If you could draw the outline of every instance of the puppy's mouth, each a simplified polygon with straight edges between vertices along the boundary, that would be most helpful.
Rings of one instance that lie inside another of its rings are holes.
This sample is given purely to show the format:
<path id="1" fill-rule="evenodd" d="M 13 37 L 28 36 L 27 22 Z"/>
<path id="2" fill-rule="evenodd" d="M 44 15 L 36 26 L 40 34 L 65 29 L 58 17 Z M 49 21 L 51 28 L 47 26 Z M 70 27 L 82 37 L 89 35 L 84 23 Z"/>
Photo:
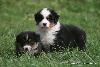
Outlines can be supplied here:
<path id="1" fill-rule="evenodd" d="M 36 53 L 38 48 L 38 44 L 35 44 L 31 46 L 29 45 L 27 45 L 22 48 L 24 48 L 24 52 L 28 52 L 28 53 L 32 54 Z"/>
<path id="2" fill-rule="evenodd" d="M 50 27 L 43 26 L 43 27 L 40 28 L 45 29 L 49 28 Z"/>
<path id="3" fill-rule="evenodd" d="M 24 53 L 30 54 L 34 54 L 37 53 L 38 48 L 32 49 L 32 47 L 29 51 L 29 49 L 24 49 Z"/>
<path id="4" fill-rule="evenodd" d="M 44 26 L 40 28 L 44 29 L 48 29 L 51 28 L 55 26 L 55 24 L 50 24 L 49 27 Z"/>

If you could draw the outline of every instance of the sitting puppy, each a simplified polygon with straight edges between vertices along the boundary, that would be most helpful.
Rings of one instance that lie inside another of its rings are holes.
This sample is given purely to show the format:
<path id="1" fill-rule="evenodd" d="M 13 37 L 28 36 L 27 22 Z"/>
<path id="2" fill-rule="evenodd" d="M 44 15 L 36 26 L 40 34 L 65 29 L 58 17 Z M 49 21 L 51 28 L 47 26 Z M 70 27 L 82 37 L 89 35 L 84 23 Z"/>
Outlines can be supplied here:
<path id="1" fill-rule="evenodd" d="M 16 48 L 16 55 L 18 56 L 20 56 L 24 53 L 28 51 L 31 55 L 32 54 L 36 55 L 40 54 L 42 46 L 41 47 L 40 40 L 40 36 L 34 32 L 28 31 L 24 32 L 22 32 L 18 35 L 16 36 L 16 40 L 15 44 Z"/>
<path id="2" fill-rule="evenodd" d="M 59 16 L 54 10 L 47 8 L 43 8 L 43 9 L 39 11 L 34 15 L 35 17 L 36 25 L 37 29 L 37 33 L 40 34 L 40 38 L 42 43 L 43 43 L 43 47 L 45 51 L 54 51 L 54 50 L 58 51 L 66 48 L 70 50 L 71 50 L 76 47 L 79 47 L 77 48 L 81 51 L 86 51 L 86 44 L 85 46 L 86 42 L 86 35 L 85 31 L 84 31 L 81 29 L 73 25 L 69 25 L 63 24 L 58 21 L 59 17 Z"/>

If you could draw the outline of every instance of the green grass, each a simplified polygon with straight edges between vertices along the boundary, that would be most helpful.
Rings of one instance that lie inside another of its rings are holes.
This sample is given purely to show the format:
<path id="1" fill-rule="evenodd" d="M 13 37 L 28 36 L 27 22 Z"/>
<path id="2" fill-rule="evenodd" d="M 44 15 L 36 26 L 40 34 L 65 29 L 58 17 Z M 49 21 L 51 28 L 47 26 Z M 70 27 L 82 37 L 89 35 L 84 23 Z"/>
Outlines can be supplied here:
<path id="1" fill-rule="evenodd" d="M 100 0 L 40 0 L 42 1 L 38 0 L 0 0 L 0 67 L 78 67 L 99 67 L 100 63 Z M 87 41 L 86 46 L 87 44 L 88 51 L 84 53 L 74 50 L 73 52 L 69 52 L 66 50 L 65 49 L 62 53 L 58 52 L 51 53 L 45 54 L 43 51 L 41 54 L 38 58 L 36 58 L 33 56 L 28 55 L 26 54 L 20 57 L 21 58 L 16 58 L 14 54 L 15 46 L 14 44 L 16 35 L 23 31 L 30 30 L 34 31 L 36 30 L 35 25 L 35 21 L 33 17 L 33 16 L 39 9 L 46 7 L 47 7 L 55 10 L 60 16 L 59 22 L 67 24 L 72 24 L 77 26 L 85 30 L 87 34 Z M 98 63 L 95 65 L 86 65 L 80 64 L 76 65 L 72 65 L 73 62 L 78 62 L 82 63 L 87 62 L 93 62 Z"/>

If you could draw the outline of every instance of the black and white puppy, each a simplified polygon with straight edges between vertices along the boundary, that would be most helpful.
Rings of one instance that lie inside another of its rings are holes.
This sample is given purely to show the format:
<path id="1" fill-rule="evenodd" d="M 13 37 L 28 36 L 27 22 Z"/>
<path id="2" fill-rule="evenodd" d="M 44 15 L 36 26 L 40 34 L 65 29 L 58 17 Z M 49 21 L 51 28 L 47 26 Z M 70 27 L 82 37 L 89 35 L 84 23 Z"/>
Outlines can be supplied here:
<path id="1" fill-rule="evenodd" d="M 21 56 L 22 54 L 27 52 L 27 51 L 31 54 L 38 55 L 36 54 L 40 54 L 42 47 L 40 43 L 40 37 L 37 33 L 29 31 L 25 31 L 27 32 L 22 32 L 18 35 L 16 37 L 15 48 L 16 46 L 16 54 L 17 56 Z"/>
<path id="2" fill-rule="evenodd" d="M 59 17 L 59 16 L 54 10 L 47 8 L 43 8 L 43 9 L 39 11 L 34 15 L 35 17 L 36 25 L 37 29 L 37 33 L 40 34 L 40 38 L 43 44 L 43 47 L 45 51 L 52 51 L 56 50 L 57 51 L 67 48 L 71 49 L 70 50 L 76 47 L 79 47 L 77 48 L 81 51 L 86 51 L 86 44 L 85 46 L 86 42 L 86 35 L 85 31 L 84 31 L 81 29 L 73 25 L 70 25 L 62 24 L 58 21 Z"/>

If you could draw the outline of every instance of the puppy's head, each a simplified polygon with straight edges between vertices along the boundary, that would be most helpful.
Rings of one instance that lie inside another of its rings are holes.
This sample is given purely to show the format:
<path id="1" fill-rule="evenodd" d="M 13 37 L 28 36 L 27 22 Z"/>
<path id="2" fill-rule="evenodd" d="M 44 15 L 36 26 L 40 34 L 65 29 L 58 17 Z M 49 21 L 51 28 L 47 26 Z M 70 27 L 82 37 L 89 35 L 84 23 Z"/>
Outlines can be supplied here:
<path id="1" fill-rule="evenodd" d="M 35 17 L 36 25 L 44 29 L 45 28 L 50 28 L 54 27 L 57 23 L 59 18 L 59 16 L 55 11 L 48 8 L 43 8 L 43 9 L 39 11 L 34 15 Z"/>
<path id="2" fill-rule="evenodd" d="M 28 31 L 24 32 L 23 32 L 18 35 L 17 34 L 16 41 L 16 49 L 17 53 L 25 53 L 27 51 L 32 54 L 37 53 L 39 53 L 37 52 L 41 49 L 38 47 L 42 46 L 38 43 L 40 42 L 40 38 L 39 35 L 34 32 Z"/>

